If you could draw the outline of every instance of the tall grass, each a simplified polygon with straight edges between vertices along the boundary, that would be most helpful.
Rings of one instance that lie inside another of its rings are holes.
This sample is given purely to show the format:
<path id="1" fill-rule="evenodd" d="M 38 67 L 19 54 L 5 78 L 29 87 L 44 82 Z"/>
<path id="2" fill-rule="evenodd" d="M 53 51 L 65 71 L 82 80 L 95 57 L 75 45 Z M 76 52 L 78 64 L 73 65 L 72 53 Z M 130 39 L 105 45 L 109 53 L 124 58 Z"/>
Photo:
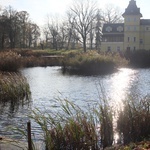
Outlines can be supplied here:
<path id="1" fill-rule="evenodd" d="M 10 72 L 12 73 L 4 72 L 0 72 L 0 101 L 3 102 L 10 101 L 15 102 L 19 100 L 28 99 L 30 98 L 30 91 L 29 84 L 27 82 L 26 78 L 25 78 L 18 73 Z"/>
<path id="2" fill-rule="evenodd" d="M 119 133 L 119 134 L 123 134 L 123 140 L 124 144 L 126 144 L 130 142 L 135 142 L 140 141 L 146 139 L 150 139 L 150 98 L 149 96 L 145 96 L 147 97 L 141 99 L 138 97 L 129 97 L 129 99 L 124 101 L 124 108 L 119 114 L 119 116 L 117 124 L 117 129 Z"/>
<path id="3" fill-rule="evenodd" d="M 0 70 L 3 71 L 7 71 L 14 72 L 18 71 L 18 70 L 21 66 L 20 62 L 21 58 L 21 56 L 16 53 L 12 51 L 8 51 L 4 52 L 0 52 Z"/>
<path id="4" fill-rule="evenodd" d="M 114 136 L 114 132 L 116 132 L 113 128 L 113 123 L 114 111 L 111 106 L 107 100 L 103 100 L 95 105 L 86 108 L 80 107 L 74 103 L 64 99 L 65 100 L 57 99 L 54 106 L 50 106 L 50 112 L 46 113 L 42 113 L 39 109 L 35 109 L 30 117 L 34 121 L 40 126 L 43 131 L 43 137 L 45 145 L 45 150 L 55 150 L 74 149 L 79 150 L 83 149 L 88 150 L 92 149 L 93 150 L 98 150 L 101 148 L 105 148 L 112 145 Z M 149 140 L 150 138 L 150 97 L 146 97 L 141 99 L 138 97 L 134 98 L 129 97 L 129 99 L 124 101 L 124 108 L 120 111 L 119 111 L 117 123 L 117 131 L 121 135 L 123 135 L 123 143 L 125 144 L 133 142 L 136 142 L 144 140 Z M 130 144 L 130 146 L 122 147 L 119 146 L 118 149 L 125 149 L 130 148 L 134 146 Z M 149 145 L 145 145 L 142 147 L 149 147 Z M 136 144 L 133 145 L 136 147 Z"/>
<path id="5" fill-rule="evenodd" d="M 99 109 L 97 110 L 93 107 L 86 110 L 73 103 L 68 101 L 69 100 L 62 100 L 58 99 L 56 104 L 60 107 L 55 112 L 53 107 L 51 113 L 42 114 L 38 109 L 34 111 L 32 116 L 30 116 L 35 122 L 39 124 L 42 129 L 44 133 L 44 137 L 46 148 L 46 150 L 50 150 L 71 149 L 75 149 L 79 150 L 82 149 L 86 149 L 99 150 L 101 146 L 104 147 L 112 145 L 113 140 L 112 125 L 112 116 L 109 107 L 107 109 L 105 105 L 97 105 Z"/>

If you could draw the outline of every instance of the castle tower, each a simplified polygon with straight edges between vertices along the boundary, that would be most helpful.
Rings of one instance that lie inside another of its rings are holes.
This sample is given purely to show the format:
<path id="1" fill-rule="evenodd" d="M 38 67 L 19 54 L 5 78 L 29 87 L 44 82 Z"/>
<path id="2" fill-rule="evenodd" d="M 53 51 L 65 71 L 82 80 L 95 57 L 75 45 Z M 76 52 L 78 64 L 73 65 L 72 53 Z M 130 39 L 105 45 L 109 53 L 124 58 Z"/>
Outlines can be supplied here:
<path id="1" fill-rule="evenodd" d="M 122 16 L 124 17 L 124 47 L 123 45 L 125 51 L 126 50 L 133 50 L 140 49 L 140 19 L 142 16 L 142 14 L 140 12 L 140 8 L 137 7 L 136 2 L 135 0 L 130 0 L 128 7 L 125 10 L 125 11 Z"/>

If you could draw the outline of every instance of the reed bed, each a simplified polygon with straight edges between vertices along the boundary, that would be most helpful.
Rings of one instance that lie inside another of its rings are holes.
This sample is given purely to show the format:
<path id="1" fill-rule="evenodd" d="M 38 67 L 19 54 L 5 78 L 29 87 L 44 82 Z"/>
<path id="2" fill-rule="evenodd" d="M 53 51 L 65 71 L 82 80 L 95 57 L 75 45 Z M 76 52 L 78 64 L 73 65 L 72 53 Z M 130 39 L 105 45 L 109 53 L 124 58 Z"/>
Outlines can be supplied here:
<path id="1" fill-rule="evenodd" d="M 21 75 L 21 74 L 13 72 L 9 73 L 10 72 L 0 72 L 0 101 L 3 102 L 10 101 L 15 102 L 19 100 L 28 99 L 30 98 L 30 91 L 29 84 L 27 82 L 26 78 Z"/>
<path id="2" fill-rule="evenodd" d="M 124 101 L 124 108 L 119 114 L 119 116 L 117 124 L 117 129 L 120 135 L 122 134 L 123 136 L 123 143 L 126 144 L 130 143 L 131 142 L 138 142 L 144 140 L 150 140 L 150 96 L 147 96 L 143 98 L 135 97 L 132 96 L 128 98 L 130 99 Z"/>
<path id="3" fill-rule="evenodd" d="M 21 66 L 20 62 L 21 58 L 21 55 L 19 55 L 16 53 L 12 51 L 7 51 L 5 52 L 0 52 L 0 70 L 3 71 L 15 72 L 19 70 Z"/>
<path id="4" fill-rule="evenodd" d="M 113 124 L 113 120 L 116 110 L 113 109 L 108 100 L 103 100 L 95 105 L 86 107 L 80 107 L 76 104 L 65 99 L 64 100 L 60 99 L 55 100 L 55 105 L 50 106 L 50 112 L 43 113 L 38 109 L 33 110 L 32 115 L 28 116 L 32 119 L 31 120 L 37 123 L 41 128 L 43 132 L 42 136 L 44 141 L 46 150 L 65 150 L 63 149 L 75 150 L 73 149 L 79 150 L 83 149 L 88 150 L 98 150 L 102 148 L 110 149 L 123 150 L 137 148 L 148 149 L 150 145 L 149 146 L 150 134 L 150 96 L 141 99 L 138 97 L 134 98 L 133 96 L 128 98 L 128 99 L 124 101 L 124 106 L 122 110 L 118 112 L 117 117 L 118 115 L 117 123 L 117 127 L 114 131 Z M 125 146 L 122 145 L 112 146 L 114 138 L 114 134 L 117 131 L 120 135 L 121 138 L 123 136 L 122 141 Z M 27 133 L 19 129 L 18 130 L 21 134 L 23 133 L 27 138 Z M 36 146 L 32 140 L 33 146 L 33 150 Z"/>
<path id="5" fill-rule="evenodd" d="M 116 54 L 112 55 L 113 54 L 106 54 L 108 55 L 103 54 L 99 54 L 95 51 L 89 51 L 91 52 L 84 53 L 80 53 L 76 54 L 72 53 L 68 55 L 67 56 L 64 60 L 63 63 L 63 70 L 71 73 L 92 74 L 104 74 L 111 73 L 117 70 L 117 68 L 123 66 L 127 66 L 128 62 L 125 58 L 123 58 Z"/>

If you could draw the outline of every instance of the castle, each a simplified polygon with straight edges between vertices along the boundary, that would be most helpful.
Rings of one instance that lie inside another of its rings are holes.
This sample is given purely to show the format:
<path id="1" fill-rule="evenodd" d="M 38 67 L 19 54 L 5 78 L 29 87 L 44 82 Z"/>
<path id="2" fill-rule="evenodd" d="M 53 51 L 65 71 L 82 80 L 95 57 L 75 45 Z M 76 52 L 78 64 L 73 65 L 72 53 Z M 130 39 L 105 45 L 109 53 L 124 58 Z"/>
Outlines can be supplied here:
<path id="1" fill-rule="evenodd" d="M 140 11 L 140 8 L 137 7 L 136 2 L 135 0 L 130 0 L 128 7 L 126 8 L 124 13 L 122 15 L 124 19 L 124 23 L 110 23 L 104 24 L 102 31 L 102 38 L 101 47 L 102 51 L 111 51 L 113 52 L 118 51 L 122 51 L 131 50 L 129 51 L 138 50 L 150 50 L 150 19 L 141 19 L 142 15 Z"/>

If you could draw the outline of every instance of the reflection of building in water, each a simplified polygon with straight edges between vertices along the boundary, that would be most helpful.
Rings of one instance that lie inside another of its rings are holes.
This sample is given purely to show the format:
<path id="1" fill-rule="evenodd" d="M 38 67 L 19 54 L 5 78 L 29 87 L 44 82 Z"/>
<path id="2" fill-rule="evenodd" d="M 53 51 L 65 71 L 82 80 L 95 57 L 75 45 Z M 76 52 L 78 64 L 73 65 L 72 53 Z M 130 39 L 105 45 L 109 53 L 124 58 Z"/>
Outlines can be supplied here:
<path id="1" fill-rule="evenodd" d="M 102 32 L 103 32 L 102 41 L 102 50 L 107 52 L 108 51 L 124 51 L 128 50 L 128 51 L 132 50 L 136 50 L 141 49 L 150 50 L 150 40 L 149 42 L 150 36 L 150 19 L 141 19 L 142 15 L 140 12 L 140 8 L 137 7 L 136 2 L 135 0 L 130 0 L 129 4 L 122 16 L 123 16 L 124 20 L 124 23 L 120 23 L 104 24 Z"/>

